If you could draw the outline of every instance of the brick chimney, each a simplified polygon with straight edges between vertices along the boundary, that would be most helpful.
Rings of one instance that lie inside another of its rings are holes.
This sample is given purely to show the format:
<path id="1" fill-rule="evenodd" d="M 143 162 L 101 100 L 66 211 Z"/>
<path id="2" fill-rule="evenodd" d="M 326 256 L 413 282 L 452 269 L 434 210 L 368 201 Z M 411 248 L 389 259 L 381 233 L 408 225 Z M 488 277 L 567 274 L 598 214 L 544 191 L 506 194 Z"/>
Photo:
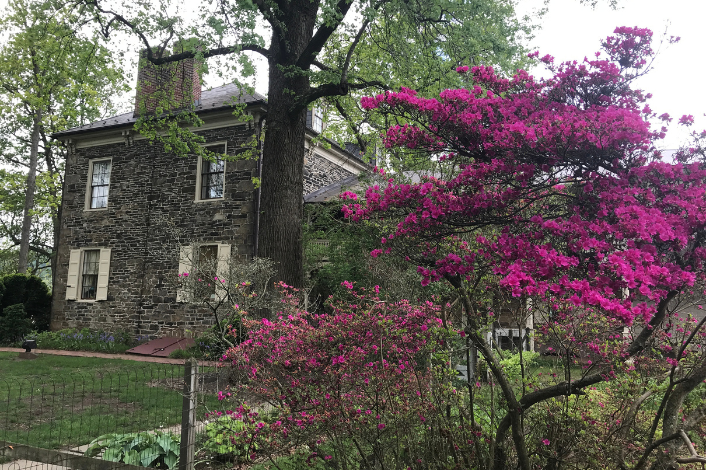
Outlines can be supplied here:
<path id="1" fill-rule="evenodd" d="M 140 56 L 136 88 L 135 107 L 135 115 L 154 114 L 159 109 L 161 113 L 171 110 L 188 108 L 199 103 L 201 96 L 201 83 L 199 71 L 199 63 L 195 58 L 190 58 L 157 66 L 148 61 L 146 50 L 142 50 Z M 174 49 L 174 54 L 180 53 L 186 50 L 191 50 L 179 44 Z"/>

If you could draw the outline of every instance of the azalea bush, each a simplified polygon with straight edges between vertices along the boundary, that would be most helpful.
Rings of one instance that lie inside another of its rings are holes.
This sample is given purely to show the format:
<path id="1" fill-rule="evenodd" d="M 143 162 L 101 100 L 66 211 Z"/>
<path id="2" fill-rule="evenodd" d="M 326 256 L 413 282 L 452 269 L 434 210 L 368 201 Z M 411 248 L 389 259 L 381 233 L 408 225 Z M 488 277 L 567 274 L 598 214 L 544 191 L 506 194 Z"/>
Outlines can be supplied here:
<path id="1" fill-rule="evenodd" d="M 693 142 L 675 154 L 672 162 L 663 161 L 658 146 L 671 116 L 654 112 L 647 103 L 650 95 L 632 87 L 634 80 L 648 72 L 653 58 L 651 30 L 621 27 L 603 42 L 603 51 L 593 59 L 556 64 L 551 56 L 530 55 L 544 62 L 554 75 L 541 81 L 520 70 L 511 78 L 500 77 L 490 66 L 459 67 L 458 72 L 468 79 L 468 88 L 443 91 L 438 98 L 426 98 L 407 88 L 363 99 L 362 106 L 371 112 L 381 112 L 398 122 L 384 136 L 386 147 L 432 156 L 444 170 L 415 184 L 389 177 L 385 183 L 370 186 L 362 199 L 350 192 L 343 210 L 350 219 L 388 228 L 372 257 L 400 255 L 415 265 L 425 284 L 443 283 L 454 287 L 464 312 L 467 338 L 490 370 L 490 382 L 498 394 L 491 404 L 497 411 L 489 418 L 488 454 L 478 465 L 490 468 L 562 468 L 567 465 L 592 468 L 582 457 L 597 451 L 586 435 L 586 426 L 571 425 L 560 435 L 566 440 L 556 447 L 547 433 L 575 420 L 590 387 L 605 388 L 615 380 L 626 386 L 622 404 L 632 413 L 615 413 L 611 419 L 628 420 L 629 425 L 595 419 L 605 427 L 592 438 L 616 439 L 610 459 L 617 468 L 668 468 L 704 460 L 690 442 L 702 434 L 706 408 L 698 404 L 706 377 L 703 322 L 674 320 L 686 303 L 699 303 L 704 296 L 706 240 L 706 165 L 704 147 L 706 131 L 692 134 Z M 546 381 L 524 376 L 518 388 L 502 367 L 502 356 L 483 332 L 497 317 L 498 297 L 516 299 L 510 322 L 521 328 L 530 318 L 537 327 L 537 340 L 560 357 L 564 369 Z M 630 381 L 636 369 L 650 378 Z M 694 118 L 686 115 L 678 123 L 690 127 Z M 653 417 L 646 423 L 638 418 L 644 410 Z M 558 426 L 538 426 L 542 419 Z"/>
<path id="2" fill-rule="evenodd" d="M 349 298 L 331 305 L 332 314 L 313 314 L 299 308 L 291 291 L 276 319 L 246 320 L 249 332 L 248 339 L 227 353 L 227 360 L 236 371 L 235 387 L 219 396 L 227 402 L 235 400 L 232 408 L 219 412 L 220 417 L 239 422 L 231 434 L 231 443 L 239 443 L 239 449 L 247 449 L 245 456 L 253 460 L 260 458 L 274 459 L 302 446 L 307 448 L 306 458 L 337 468 L 382 464 L 387 468 L 425 468 L 441 454 L 461 468 L 475 452 L 473 421 L 462 406 L 463 394 L 451 385 L 454 373 L 449 366 L 448 349 L 457 332 L 443 326 L 438 307 L 430 303 L 413 305 L 405 301 L 396 303 L 381 301 L 376 291 L 357 293 L 351 283 L 346 283 Z M 247 403 L 238 405 L 237 398 L 247 397 Z"/>
<path id="3" fill-rule="evenodd" d="M 469 81 L 466 89 L 446 90 L 437 98 L 426 98 L 407 88 L 364 99 L 361 105 L 370 112 L 387 114 L 395 124 L 384 136 L 387 147 L 433 158 L 442 170 L 415 183 L 379 172 L 384 181 L 367 189 L 363 197 L 347 192 L 342 210 L 351 222 L 373 226 L 383 234 L 372 258 L 403 260 L 415 267 L 423 285 L 444 287 L 437 303 L 384 301 L 375 289 L 356 293 L 352 283 L 342 283 L 349 298 L 333 303 L 329 315 L 307 314 L 292 301 L 283 305 L 277 318 L 248 323 L 248 339 L 225 355 L 240 378 L 238 386 L 221 397 L 235 402 L 220 413 L 244 425 L 232 441 L 246 445 L 248 459 L 276 459 L 296 451 L 330 468 L 481 468 L 486 469 L 581 468 L 671 469 L 706 461 L 700 453 L 706 431 L 706 320 L 694 315 L 706 295 L 706 169 L 705 132 L 692 134 L 693 142 L 666 162 L 657 149 L 670 116 L 653 112 L 647 103 L 649 96 L 631 85 L 649 70 L 653 55 L 650 30 L 618 27 L 594 59 L 555 65 L 550 55 L 540 59 L 554 75 L 541 81 L 522 71 L 506 79 L 487 66 L 459 67 L 458 72 Z M 515 355 L 501 350 L 492 335 L 500 320 L 521 333 L 520 345 L 533 344 L 551 359 L 540 360 L 520 348 Z M 471 374 L 460 381 L 454 370 L 461 362 Z M 684 115 L 679 122 L 689 127 L 694 119 Z"/>

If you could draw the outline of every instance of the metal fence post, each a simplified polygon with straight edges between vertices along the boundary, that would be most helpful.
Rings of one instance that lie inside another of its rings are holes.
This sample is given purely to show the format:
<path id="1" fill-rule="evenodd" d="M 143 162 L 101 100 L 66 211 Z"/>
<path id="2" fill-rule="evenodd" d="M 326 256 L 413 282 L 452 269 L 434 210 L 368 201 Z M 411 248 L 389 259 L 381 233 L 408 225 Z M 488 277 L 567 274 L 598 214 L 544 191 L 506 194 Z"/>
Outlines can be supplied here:
<path id="1" fill-rule="evenodd" d="M 193 357 L 185 361 L 183 398 L 181 428 L 181 438 L 180 451 L 179 470 L 194 470 L 195 450 L 195 420 L 196 398 L 196 381 L 197 361 Z"/>

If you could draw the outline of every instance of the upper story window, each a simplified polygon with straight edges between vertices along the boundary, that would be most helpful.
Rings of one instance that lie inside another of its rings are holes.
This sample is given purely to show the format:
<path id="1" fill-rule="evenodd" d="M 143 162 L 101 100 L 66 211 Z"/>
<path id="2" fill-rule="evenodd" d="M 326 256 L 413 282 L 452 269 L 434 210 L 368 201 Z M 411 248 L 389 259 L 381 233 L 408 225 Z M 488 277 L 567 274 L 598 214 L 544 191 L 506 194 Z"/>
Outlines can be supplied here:
<path id="1" fill-rule="evenodd" d="M 224 198 L 225 182 L 225 169 L 226 165 L 225 161 L 215 156 L 213 161 L 200 156 L 198 165 L 197 188 L 197 200 L 204 201 L 218 199 Z M 217 154 L 226 154 L 226 144 L 208 145 L 206 149 Z"/>
<path id="2" fill-rule="evenodd" d="M 314 108 L 312 111 L 312 129 L 320 133 L 323 131 L 323 114 L 322 110 L 318 108 Z"/>
<path id="3" fill-rule="evenodd" d="M 87 199 L 87 209 L 107 209 L 111 169 L 111 160 L 90 161 L 89 167 Z"/>

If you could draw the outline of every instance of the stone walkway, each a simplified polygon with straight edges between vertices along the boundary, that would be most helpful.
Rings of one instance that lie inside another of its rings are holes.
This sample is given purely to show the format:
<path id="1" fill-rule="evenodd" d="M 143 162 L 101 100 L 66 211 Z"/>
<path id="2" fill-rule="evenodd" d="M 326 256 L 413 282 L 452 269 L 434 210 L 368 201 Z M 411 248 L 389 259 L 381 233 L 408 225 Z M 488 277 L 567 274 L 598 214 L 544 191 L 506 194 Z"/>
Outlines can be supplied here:
<path id="1" fill-rule="evenodd" d="M 174 365 L 184 364 L 185 359 L 175 359 L 159 357 L 128 354 L 115 354 L 96 352 L 84 351 L 49 350 L 41 349 L 31 351 L 39 356 L 45 354 L 62 356 L 85 357 L 91 357 L 109 359 L 116 359 L 167 364 L 176 364 Z M 24 351 L 24 349 L 16 348 L 0 347 L 0 352 L 14 352 L 19 353 Z M 199 361 L 199 364 L 213 366 L 219 364 L 218 362 L 208 361 Z"/>

